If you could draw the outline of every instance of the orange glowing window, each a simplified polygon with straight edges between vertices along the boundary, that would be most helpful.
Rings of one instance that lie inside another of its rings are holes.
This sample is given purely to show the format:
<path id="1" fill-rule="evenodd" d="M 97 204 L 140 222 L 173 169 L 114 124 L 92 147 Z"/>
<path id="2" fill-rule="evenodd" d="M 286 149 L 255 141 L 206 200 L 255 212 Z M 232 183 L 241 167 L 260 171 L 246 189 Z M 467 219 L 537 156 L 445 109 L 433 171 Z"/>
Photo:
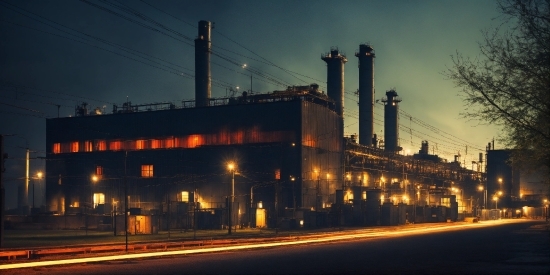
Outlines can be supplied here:
<path id="1" fill-rule="evenodd" d="M 106 141 L 102 140 L 98 140 L 97 142 L 96 140 L 96 145 L 97 151 L 103 151 L 107 150 L 107 146 Z"/>
<path id="2" fill-rule="evenodd" d="M 164 148 L 174 148 L 174 139 L 171 137 L 166 139 L 165 140 Z"/>
<path id="3" fill-rule="evenodd" d="M 54 154 L 57 154 L 61 152 L 61 144 L 59 143 L 54 143 L 53 146 L 52 150 Z"/>
<path id="4" fill-rule="evenodd" d="M 280 180 L 281 176 L 281 173 L 280 169 L 276 169 L 275 172 L 275 179 Z"/>
<path id="5" fill-rule="evenodd" d="M 104 175 L 103 174 L 103 167 L 101 166 L 96 166 L 96 170 L 95 175 L 100 176 Z"/>
<path id="6" fill-rule="evenodd" d="M 141 176 L 145 178 L 149 178 L 153 177 L 153 165 L 149 165 L 150 164 L 146 165 L 141 165 Z"/>
<path id="7" fill-rule="evenodd" d="M 204 138 L 200 135 L 190 135 L 187 139 L 187 147 L 185 148 L 194 148 L 200 146 L 204 144 L 203 139 Z"/>
<path id="8" fill-rule="evenodd" d="M 84 144 L 84 151 L 87 152 L 92 152 L 93 150 L 92 142 L 90 141 L 85 141 Z"/>
<path id="9" fill-rule="evenodd" d="M 109 150 L 115 150 L 113 151 L 120 150 L 121 150 L 121 141 L 110 141 L 109 144 Z"/>
<path id="10" fill-rule="evenodd" d="M 146 149 L 145 148 L 145 140 L 137 140 L 136 143 L 136 147 L 134 147 L 138 150 Z"/>
<path id="11" fill-rule="evenodd" d="M 161 148 L 161 141 L 159 140 L 151 140 L 151 149 L 156 149 Z"/>
<path id="12" fill-rule="evenodd" d="M 71 142 L 70 145 L 70 152 L 78 152 L 79 150 L 79 145 L 78 141 L 74 141 L 76 142 Z"/>

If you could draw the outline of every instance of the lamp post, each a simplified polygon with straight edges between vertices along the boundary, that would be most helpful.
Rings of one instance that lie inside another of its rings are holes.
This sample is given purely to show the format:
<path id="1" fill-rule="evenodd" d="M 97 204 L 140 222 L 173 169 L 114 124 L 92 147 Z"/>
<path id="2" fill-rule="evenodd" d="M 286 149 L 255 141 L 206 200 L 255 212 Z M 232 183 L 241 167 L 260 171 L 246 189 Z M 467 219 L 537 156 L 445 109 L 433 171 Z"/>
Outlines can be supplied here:
<path id="1" fill-rule="evenodd" d="M 481 191 L 483 196 L 483 205 L 485 209 L 487 208 L 486 201 L 486 194 L 487 190 L 481 185 L 478 186 L 478 191 Z"/>
<path id="2" fill-rule="evenodd" d="M 88 222 L 89 216 L 94 205 L 93 198 L 93 184 L 97 182 L 98 180 L 98 179 L 97 175 L 92 175 L 91 179 L 90 190 L 91 196 L 91 200 L 89 205 L 89 209 L 86 213 L 86 221 L 85 219 L 86 224 L 85 226 L 86 234 L 87 236 L 88 228 Z"/>
<path id="3" fill-rule="evenodd" d="M 549 212 L 548 205 L 548 200 L 546 199 L 544 199 L 545 209 L 546 214 L 545 216 L 545 220 L 548 221 L 549 215 L 548 210 Z"/>
<path id="4" fill-rule="evenodd" d="M 35 206 L 35 185 L 33 180 L 33 186 L 32 184 L 33 192 L 33 199 L 32 197 L 33 201 L 32 207 L 34 210 Z M 43 173 L 41 172 L 37 172 L 36 177 L 37 180 L 41 180 L 43 175 Z"/>
<path id="5" fill-rule="evenodd" d="M 94 174 L 94 176 L 93 174 L 91 178 L 92 184 L 91 188 L 90 186 L 91 196 L 92 194 L 91 208 L 94 208 L 95 204 L 94 200 L 93 185 L 93 184 L 98 183 L 96 182 L 100 179 L 99 178 L 98 176 Z"/>
<path id="6" fill-rule="evenodd" d="M 295 221 L 296 205 L 296 199 L 295 182 L 295 178 L 294 176 L 290 176 L 290 179 L 292 183 L 292 187 L 293 203 L 293 218 Z"/>
<path id="7" fill-rule="evenodd" d="M 320 195 L 320 171 L 316 170 L 313 171 L 317 174 L 317 179 L 316 196 L 316 200 L 315 211 L 319 211 L 320 209 L 320 200 L 321 202 Z"/>
<path id="8" fill-rule="evenodd" d="M 493 200 L 495 201 L 495 209 L 498 209 L 498 196 L 493 196 Z"/>
<path id="9" fill-rule="evenodd" d="M 235 166 L 233 162 L 229 163 L 227 167 L 229 171 L 230 171 L 232 175 L 231 188 L 231 196 L 229 200 L 228 201 L 228 234 L 231 235 L 232 233 L 232 217 L 233 213 L 232 212 L 234 196 L 234 186 L 235 170 Z"/>

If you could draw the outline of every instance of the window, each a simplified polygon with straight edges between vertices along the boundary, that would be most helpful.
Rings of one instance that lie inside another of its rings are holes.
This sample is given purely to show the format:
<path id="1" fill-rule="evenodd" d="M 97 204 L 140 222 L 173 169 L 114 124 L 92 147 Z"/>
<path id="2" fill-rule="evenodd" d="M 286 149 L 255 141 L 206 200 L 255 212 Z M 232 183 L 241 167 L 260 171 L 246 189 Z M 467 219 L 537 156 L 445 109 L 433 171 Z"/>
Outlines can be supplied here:
<path id="1" fill-rule="evenodd" d="M 160 140 L 153 139 L 152 141 L 151 139 L 151 149 L 156 149 L 161 148 L 161 144 Z"/>
<path id="2" fill-rule="evenodd" d="M 92 152 L 92 142 L 90 141 L 85 141 L 84 144 L 84 151 L 87 152 Z"/>
<path id="3" fill-rule="evenodd" d="M 136 146 L 135 148 L 139 150 L 145 149 L 145 140 L 137 140 L 136 142 Z"/>
<path id="4" fill-rule="evenodd" d="M 276 180 L 280 180 L 281 178 L 281 173 L 280 169 L 276 169 L 275 172 L 275 178 Z"/>
<path id="5" fill-rule="evenodd" d="M 96 170 L 95 175 L 98 176 L 102 176 L 103 174 L 103 167 L 101 166 L 96 166 Z"/>
<path id="6" fill-rule="evenodd" d="M 441 198 L 441 206 L 443 206 L 450 207 L 451 203 L 450 205 L 450 198 Z"/>
<path id="7" fill-rule="evenodd" d="M 182 191 L 181 194 L 181 201 L 184 202 L 189 202 L 189 192 L 187 191 Z"/>
<path id="8" fill-rule="evenodd" d="M 61 152 L 61 144 L 59 143 L 54 143 L 53 145 L 52 152 L 55 154 L 57 154 Z"/>
<path id="9" fill-rule="evenodd" d="M 70 152 L 78 152 L 79 150 L 79 145 L 78 141 L 74 141 L 76 142 L 71 142 L 70 145 Z"/>
<path id="10" fill-rule="evenodd" d="M 174 140 L 171 136 L 169 139 L 168 137 L 165 141 L 165 148 L 173 148 L 175 147 Z"/>
<path id="11" fill-rule="evenodd" d="M 105 204 L 105 197 L 104 193 L 94 193 L 93 196 L 93 206 L 95 209 L 98 205 L 99 204 Z"/>
<path id="12" fill-rule="evenodd" d="M 153 177 L 153 165 L 141 165 L 141 176 L 145 178 L 149 178 Z"/>
<path id="13" fill-rule="evenodd" d="M 100 140 L 96 141 L 97 152 L 98 151 L 103 151 L 107 150 L 107 145 L 105 140 Z"/>
<path id="14" fill-rule="evenodd" d="M 121 141 L 110 141 L 109 146 L 109 150 L 118 151 L 116 150 L 121 150 Z"/>

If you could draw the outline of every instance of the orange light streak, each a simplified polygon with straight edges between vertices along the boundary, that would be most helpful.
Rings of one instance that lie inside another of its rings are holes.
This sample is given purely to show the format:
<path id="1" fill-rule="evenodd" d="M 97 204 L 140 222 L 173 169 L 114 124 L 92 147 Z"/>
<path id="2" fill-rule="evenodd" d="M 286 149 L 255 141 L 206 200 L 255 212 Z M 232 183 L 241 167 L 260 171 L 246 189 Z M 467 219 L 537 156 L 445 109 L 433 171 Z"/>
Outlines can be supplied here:
<path id="1" fill-rule="evenodd" d="M 225 247 L 216 247 L 169 251 L 151 252 L 132 254 L 93 257 L 72 259 L 45 261 L 21 263 L 9 264 L 0 265 L 0 270 L 6 269 L 25 268 L 82 263 L 132 259 L 169 256 L 186 255 L 227 251 L 234 251 L 248 249 L 266 248 L 283 246 L 340 241 L 347 241 L 360 238 L 385 237 L 397 237 L 405 235 L 418 235 L 441 231 L 456 231 L 471 228 L 489 227 L 509 223 L 527 222 L 524 220 L 496 220 L 485 222 L 435 226 L 429 227 L 400 228 L 396 231 L 387 231 L 383 230 L 374 232 L 370 229 L 356 230 L 354 234 L 341 234 L 336 233 L 328 236 L 324 235 L 318 237 L 314 239 L 308 239 L 289 241 L 237 245 Z"/>

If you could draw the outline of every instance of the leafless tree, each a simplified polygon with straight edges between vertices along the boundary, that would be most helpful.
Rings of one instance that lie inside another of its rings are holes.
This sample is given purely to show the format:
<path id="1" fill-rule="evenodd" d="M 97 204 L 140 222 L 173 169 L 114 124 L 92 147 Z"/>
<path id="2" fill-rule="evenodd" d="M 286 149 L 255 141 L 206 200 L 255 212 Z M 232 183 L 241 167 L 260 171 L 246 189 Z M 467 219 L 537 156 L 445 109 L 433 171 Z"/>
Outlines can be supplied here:
<path id="1" fill-rule="evenodd" d="M 550 163 L 550 0 L 499 0 L 498 5 L 500 13 L 498 27 L 489 31 L 485 31 L 483 41 L 479 43 L 480 56 L 476 58 L 465 57 L 459 53 L 452 57 L 453 65 L 445 74 L 463 89 L 460 94 L 463 98 L 466 108 L 463 117 L 501 126 L 504 133 L 500 139 L 509 148 L 515 149 L 513 155 L 513 162 L 527 169 L 542 171 L 549 179 Z"/>

